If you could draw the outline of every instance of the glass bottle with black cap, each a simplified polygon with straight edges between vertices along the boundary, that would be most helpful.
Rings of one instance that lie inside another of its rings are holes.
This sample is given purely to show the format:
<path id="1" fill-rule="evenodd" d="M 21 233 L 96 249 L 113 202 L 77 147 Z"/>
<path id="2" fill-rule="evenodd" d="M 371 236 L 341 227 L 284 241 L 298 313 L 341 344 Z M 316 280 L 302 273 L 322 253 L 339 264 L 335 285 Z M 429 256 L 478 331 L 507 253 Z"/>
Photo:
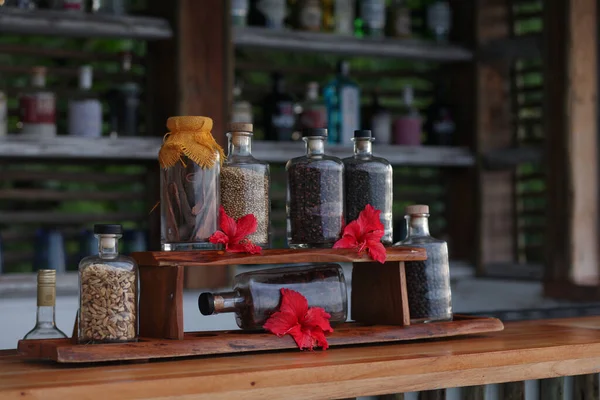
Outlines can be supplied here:
<path id="1" fill-rule="evenodd" d="M 119 240 L 122 236 L 123 231 L 121 225 L 111 224 L 96 224 L 93 231 L 98 241 L 98 254 L 84 258 L 79 265 L 79 277 L 80 291 L 78 320 L 79 324 L 78 339 L 80 343 L 100 343 L 136 341 L 138 332 L 138 266 L 132 258 L 119 254 Z"/>
<path id="2" fill-rule="evenodd" d="M 372 144 L 374 140 L 371 130 L 355 130 L 354 135 L 354 155 L 343 160 L 345 174 L 345 217 L 347 224 L 357 219 L 360 213 L 368 204 L 381 211 L 380 218 L 384 226 L 384 235 L 381 241 L 386 244 L 392 244 L 392 238 L 393 174 L 391 165 L 386 159 L 372 156 Z"/>
<path id="3" fill-rule="evenodd" d="M 288 160 L 286 165 L 287 179 L 287 227 L 288 243 L 291 248 L 330 248 L 340 238 L 344 221 L 344 166 L 342 161 L 336 157 L 325 155 L 325 144 L 327 140 L 327 129 L 304 129 L 303 138 L 306 144 L 306 155 Z"/>

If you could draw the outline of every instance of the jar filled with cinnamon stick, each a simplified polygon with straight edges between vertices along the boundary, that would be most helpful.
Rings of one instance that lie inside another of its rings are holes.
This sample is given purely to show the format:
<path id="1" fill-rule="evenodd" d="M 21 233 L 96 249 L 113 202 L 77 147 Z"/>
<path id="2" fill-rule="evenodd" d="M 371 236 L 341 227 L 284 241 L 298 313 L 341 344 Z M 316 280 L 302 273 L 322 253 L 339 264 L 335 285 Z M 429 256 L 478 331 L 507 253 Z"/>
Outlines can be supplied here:
<path id="1" fill-rule="evenodd" d="M 196 116 L 169 117 L 167 124 L 169 131 L 159 152 L 159 160 L 161 167 L 161 242 L 163 251 L 210 249 L 215 249 L 218 245 L 210 243 L 208 239 L 218 228 L 219 200 L 219 181 L 220 169 L 224 156 L 223 150 L 216 142 L 211 132 L 213 122 L 211 118 Z"/>

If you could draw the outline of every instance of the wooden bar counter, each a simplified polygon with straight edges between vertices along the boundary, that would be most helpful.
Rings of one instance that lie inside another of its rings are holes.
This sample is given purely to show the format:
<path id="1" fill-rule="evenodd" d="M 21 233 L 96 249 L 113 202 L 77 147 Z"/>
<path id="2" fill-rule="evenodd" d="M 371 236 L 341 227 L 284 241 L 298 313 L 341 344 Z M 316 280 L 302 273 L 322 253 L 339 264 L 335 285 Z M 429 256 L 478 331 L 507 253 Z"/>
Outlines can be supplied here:
<path id="1" fill-rule="evenodd" d="M 25 361 L 13 351 L 0 352 L 0 398 L 4 400 L 29 398 L 46 399 L 96 398 L 100 399 L 185 397 L 191 399 L 308 399 L 343 398 L 505 382 L 595 373 L 600 372 L 600 316 L 583 318 L 547 320 L 507 323 L 504 331 L 476 336 L 390 345 L 350 347 L 311 352 L 290 351 L 141 363 L 110 364 L 98 366 L 66 366 L 47 362 Z"/>

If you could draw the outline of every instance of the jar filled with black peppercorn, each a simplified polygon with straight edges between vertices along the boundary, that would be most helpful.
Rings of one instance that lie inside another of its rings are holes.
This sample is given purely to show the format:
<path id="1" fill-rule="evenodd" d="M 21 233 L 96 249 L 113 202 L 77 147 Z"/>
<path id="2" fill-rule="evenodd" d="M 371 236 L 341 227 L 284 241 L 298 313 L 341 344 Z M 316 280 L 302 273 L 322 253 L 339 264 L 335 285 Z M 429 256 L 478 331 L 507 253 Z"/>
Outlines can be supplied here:
<path id="1" fill-rule="evenodd" d="M 425 248 L 427 253 L 427 261 L 406 262 L 406 279 L 411 323 L 433 322 L 451 320 L 452 316 L 451 295 L 447 242 L 430 237 L 428 224 L 429 210 L 428 205 L 411 205 L 406 208 L 406 219 L 408 223 L 408 235 L 406 239 L 394 245 L 417 247 Z"/>
<path id="2" fill-rule="evenodd" d="M 291 248 L 330 248 L 340 238 L 344 221 L 344 164 L 339 158 L 325 155 L 324 150 L 327 137 L 327 129 L 304 129 L 303 138 L 306 144 L 306 155 L 289 160 L 286 165 L 287 179 L 287 224 L 288 243 Z"/>
<path id="3" fill-rule="evenodd" d="M 254 243 L 262 247 L 269 246 L 269 221 L 270 209 L 269 190 L 270 184 L 269 163 L 257 160 L 252 156 L 251 149 L 253 130 L 252 124 L 246 123 L 230 123 L 228 135 L 228 155 L 222 166 L 220 177 L 220 195 L 221 203 L 227 214 L 236 220 L 248 214 L 253 214 L 257 220 L 257 230 L 248 237 Z"/>
<path id="4" fill-rule="evenodd" d="M 210 293 L 202 293 L 198 300 L 199 309 L 203 315 L 209 315 L 221 313 L 235 312 L 237 325 L 243 330 L 260 330 L 273 312 L 278 310 L 281 298 L 280 289 L 285 288 L 301 293 L 307 300 L 309 307 L 321 307 L 331 315 L 330 321 L 332 325 L 345 322 L 347 317 L 347 291 L 342 268 L 337 264 L 323 264 L 321 265 L 301 265 L 293 267 L 284 267 L 250 272 L 237 275 L 234 279 L 234 286 L 232 292 Z"/>
<path id="5" fill-rule="evenodd" d="M 359 214 L 368 204 L 381 211 L 380 218 L 384 228 L 384 235 L 381 240 L 385 244 L 391 244 L 393 235 L 392 224 L 393 186 L 392 167 L 386 159 L 372 156 L 372 143 L 374 139 L 370 130 L 356 130 L 354 134 L 354 155 L 344 159 L 345 183 L 345 218 L 348 223 L 358 218 Z"/>

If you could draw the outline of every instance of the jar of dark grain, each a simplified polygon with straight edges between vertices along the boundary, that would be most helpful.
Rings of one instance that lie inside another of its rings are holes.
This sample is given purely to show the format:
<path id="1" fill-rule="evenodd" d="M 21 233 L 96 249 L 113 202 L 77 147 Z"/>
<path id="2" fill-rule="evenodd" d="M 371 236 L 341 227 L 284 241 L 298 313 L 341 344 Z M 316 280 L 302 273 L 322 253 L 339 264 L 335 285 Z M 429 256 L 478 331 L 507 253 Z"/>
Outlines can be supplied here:
<path id="1" fill-rule="evenodd" d="M 201 314 L 206 315 L 235 312 L 237 325 L 243 330 L 260 330 L 273 312 L 277 311 L 280 305 L 282 288 L 290 289 L 300 293 L 307 299 L 309 307 L 321 307 L 331 315 L 330 321 L 332 325 L 345 322 L 347 317 L 347 292 L 345 280 L 342 268 L 337 264 L 322 264 L 320 265 L 299 265 L 292 267 L 283 267 L 249 272 L 238 275 L 234 278 L 233 290 L 229 292 L 211 293 L 202 293 L 199 298 L 198 303 Z"/>
<path id="2" fill-rule="evenodd" d="M 269 164 L 253 158 L 251 151 L 253 125 L 248 123 L 230 123 L 228 135 L 228 156 L 221 169 L 220 188 L 221 203 L 228 215 L 236 220 L 248 214 L 253 214 L 257 220 L 257 228 L 255 233 L 249 235 L 248 239 L 262 247 L 269 246 L 270 202 L 269 197 L 270 181 Z"/>
<path id="3" fill-rule="evenodd" d="M 214 249 L 220 246 L 209 242 L 209 238 L 218 228 L 219 202 L 219 181 L 220 169 L 224 154 L 222 149 L 216 142 L 211 133 L 213 123 L 210 118 L 196 116 L 170 117 L 166 123 L 170 131 L 166 136 L 159 153 L 159 160 L 161 167 L 161 242 L 163 251 L 206 249 Z"/>
<path id="4" fill-rule="evenodd" d="M 306 155 L 292 159 L 286 164 L 287 179 L 287 225 L 288 243 L 291 248 L 324 248 L 331 247 L 340 238 L 344 221 L 344 164 L 339 158 L 325 155 L 324 151 L 327 134 L 327 129 L 305 129 L 303 133 L 303 138 L 306 144 Z"/>
<path id="5" fill-rule="evenodd" d="M 406 279 L 411 323 L 419 323 L 452 320 L 450 277 L 447 242 L 430 237 L 428 224 L 429 210 L 428 205 L 413 205 L 406 207 L 406 219 L 408 223 L 408 235 L 406 239 L 393 246 L 401 246 L 419 247 L 427 249 L 427 261 L 406 262 Z"/>
<path id="6" fill-rule="evenodd" d="M 385 244 L 391 244 L 393 235 L 392 224 L 393 186 L 392 167 L 386 159 L 372 156 L 372 143 L 374 139 L 370 130 L 356 130 L 354 134 L 354 155 L 344 159 L 345 183 L 345 219 L 347 223 L 356 220 L 361 212 L 368 204 L 381 211 L 380 218 L 384 228 L 384 235 L 381 240 Z"/>

